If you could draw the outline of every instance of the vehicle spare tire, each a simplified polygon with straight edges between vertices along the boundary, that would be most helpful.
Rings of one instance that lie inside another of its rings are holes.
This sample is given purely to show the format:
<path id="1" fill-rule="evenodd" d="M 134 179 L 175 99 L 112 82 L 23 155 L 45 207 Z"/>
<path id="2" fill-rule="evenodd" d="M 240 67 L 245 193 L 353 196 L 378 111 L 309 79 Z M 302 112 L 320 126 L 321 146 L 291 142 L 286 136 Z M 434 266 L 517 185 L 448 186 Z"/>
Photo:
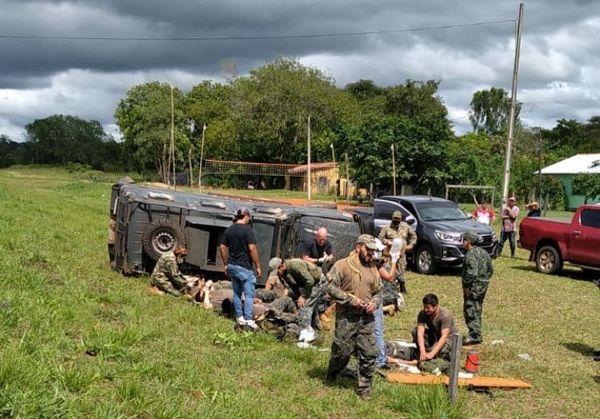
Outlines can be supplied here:
<path id="1" fill-rule="evenodd" d="M 165 253 L 173 250 L 178 246 L 185 246 L 187 245 L 184 231 L 179 224 L 168 219 L 161 219 L 153 222 L 148 225 L 143 232 L 142 243 L 143 249 L 152 259 L 157 260 Z"/>

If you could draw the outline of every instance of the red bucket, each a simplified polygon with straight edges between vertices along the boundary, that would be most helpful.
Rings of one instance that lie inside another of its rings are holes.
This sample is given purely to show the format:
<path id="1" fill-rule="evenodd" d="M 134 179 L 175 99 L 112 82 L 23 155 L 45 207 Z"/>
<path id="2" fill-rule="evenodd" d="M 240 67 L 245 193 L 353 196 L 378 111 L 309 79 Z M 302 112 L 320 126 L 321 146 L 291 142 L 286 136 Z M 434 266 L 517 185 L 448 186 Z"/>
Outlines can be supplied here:
<path id="1" fill-rule="evenodd" d="M 472 350 L 468 352 L 466 359 L 465 367 L 465 371 L 471 373 L 477 373 L 480 362 L 480 357 L 478 352 L 474 350 Z"/>

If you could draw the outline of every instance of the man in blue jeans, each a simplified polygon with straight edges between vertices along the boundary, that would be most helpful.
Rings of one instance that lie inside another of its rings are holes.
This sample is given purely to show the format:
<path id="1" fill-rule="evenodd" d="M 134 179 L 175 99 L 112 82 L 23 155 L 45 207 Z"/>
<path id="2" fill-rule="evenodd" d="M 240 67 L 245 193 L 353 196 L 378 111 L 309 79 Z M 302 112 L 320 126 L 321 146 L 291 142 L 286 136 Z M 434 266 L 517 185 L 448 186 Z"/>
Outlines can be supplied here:
<path id="1" fill-rule="evenodd" d="M 237 325 L 257 331 L 258 327 L 253 318 L 253 307 L 256 279 L 262 275 L 255 235 L 249 224 L 250 220 L 250 211 L 243 207 L 237 210 L 234 224 L 225 230 L 220 245 L 220 252 L 224 265 L 224 273 L 231 278 L 234 293 L 233 302 Z M 244 304 L 242 309 L 242 293 L 244 297 Z"/>
<path id="2" fill-rule="evenodd" d="M 516 243 L 515 239 L 517 220 L 519 213 L 519 208 L 516 204 L 516 197 L 509 197 L 507 205 L 503 207 L 501 214 L 502 221 L 501 236 L 497 250 L 497 256 L 501 256 L 505 241 L 508 240 L 509 242 L 511 253 L 511 257 L 515 258 Z"/>

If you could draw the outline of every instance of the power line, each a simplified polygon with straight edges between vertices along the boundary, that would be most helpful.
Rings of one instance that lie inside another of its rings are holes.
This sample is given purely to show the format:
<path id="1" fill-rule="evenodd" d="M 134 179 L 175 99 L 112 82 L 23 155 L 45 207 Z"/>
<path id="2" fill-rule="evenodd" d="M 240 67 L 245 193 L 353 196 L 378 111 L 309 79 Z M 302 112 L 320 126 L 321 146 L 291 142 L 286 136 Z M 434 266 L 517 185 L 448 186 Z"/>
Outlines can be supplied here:
<path id="1" fill-rule="evenodd" d="M 208 36 L 186 37 L 131 37 L 89 36 L 65 36 L 43 35 L 24 35 L 0 34 L 0 39 L 21 40 L 59 40 L 82 41 L 142 41 L 147 42 L 166 41 L 170 42 L 209 41 L 241 41 L 264 40 L 301 39 L 343 37 L 353 37 L 375 35 L 394 34 L 412 32 L 441 30 L 463 28 L 511 23 L 515 22 L 514 18 L 508 20 L 488 21 L 460 24 L 419 27 L 400 29 L 373 31 L 307 34 L 285 35 L 232 36 Z"/>
<path id="2" fill-rule="evenodd" d="M 549 100 L 529 101 L 525 101 L 521 104 L 533 105 L 544 104 L 564 104 L 573 103 L 596 102 L 600 102 L 600 98 L 588 98 L 584 99 L 553 99 Z"/>

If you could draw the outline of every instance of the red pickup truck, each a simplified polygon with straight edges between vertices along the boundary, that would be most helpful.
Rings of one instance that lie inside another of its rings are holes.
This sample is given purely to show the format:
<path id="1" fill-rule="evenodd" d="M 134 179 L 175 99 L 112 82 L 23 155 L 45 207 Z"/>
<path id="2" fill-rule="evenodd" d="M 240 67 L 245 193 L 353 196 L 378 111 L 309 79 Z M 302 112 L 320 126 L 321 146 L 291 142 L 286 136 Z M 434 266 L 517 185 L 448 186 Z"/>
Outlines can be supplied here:
<path id="1" fill-rule="evenodd" d="M 519 232 L 519 246 L 530 251 L 530 260 L 535 260 L 537 269 L 542 273 L 551 274 L 558 273 L 562 268 L 564 261 L 579 266 L 587 273 L 594 273 L 600 275 L 600 205 L 585 205 L 578 207 L 571 221 L 567 220 L 533 217 L 527 217 L 521 222 Z"/>

